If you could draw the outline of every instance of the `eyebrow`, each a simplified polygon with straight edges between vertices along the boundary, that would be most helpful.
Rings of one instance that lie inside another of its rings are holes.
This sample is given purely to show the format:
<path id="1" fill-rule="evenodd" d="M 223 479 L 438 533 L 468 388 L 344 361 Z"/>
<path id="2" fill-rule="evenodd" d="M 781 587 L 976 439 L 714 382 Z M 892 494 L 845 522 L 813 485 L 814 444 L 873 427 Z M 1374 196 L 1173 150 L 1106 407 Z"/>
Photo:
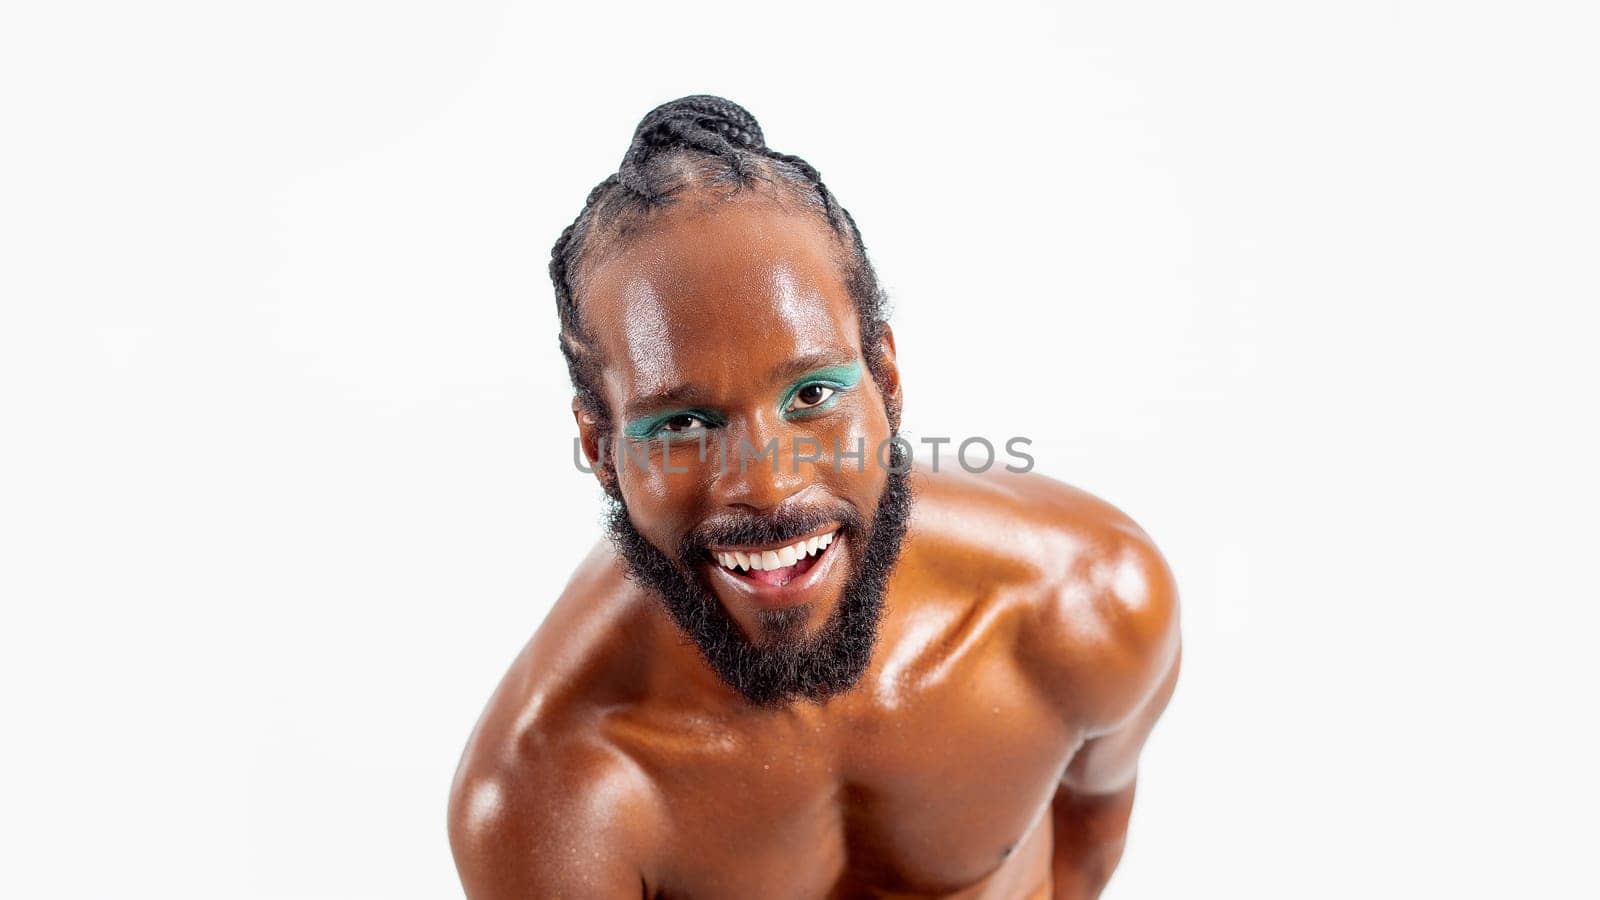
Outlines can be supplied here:
<path id="1" fill-rule="evenodd" d="M 855 354 L 838 349 L 829 348 L 811 351 L 787 361 L 773 368 L 768 374 L 769 381 L 788 381 L 809 374 L 819 369 L 850 364 L 856 362 Z"/>
<path id="2" fill-rule="evenodd" d="M 659 391 L 637 398 L 624 407 L 624 417 L 629 419 L 650 414 L 667 407 L 690 407 L 706 405 L 707 395 L 696 386 L 686 384 Z"/>
<path id="3" fill-rule="evenodd" d="M 624 419 L 632 419 L 645 416 L 670 407 L 694 407 L 715 406 L 705 391 L 693 384 L 681 384 L 636 398 L 624 407 Z M 839 348 L 826 348 L 809 351 L 773 367 L 766 375 L 768 382 L 787 382 L 829 366 L 846 365 L 856 362 L 855 354 Z"/>

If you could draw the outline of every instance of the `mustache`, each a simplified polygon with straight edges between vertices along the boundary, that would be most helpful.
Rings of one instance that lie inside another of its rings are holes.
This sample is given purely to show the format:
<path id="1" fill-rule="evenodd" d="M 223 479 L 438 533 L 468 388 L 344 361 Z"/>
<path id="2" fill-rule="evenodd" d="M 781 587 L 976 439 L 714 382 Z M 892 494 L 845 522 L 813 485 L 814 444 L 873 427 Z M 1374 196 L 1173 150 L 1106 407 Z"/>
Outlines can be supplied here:
<path id="1" fill-rule="evenodd" d="M 707 519 L 686 535 L 680 553 L 685 559 L 706 553 L 712 545 L 781 544 L 796 541 L 802 536 L 826 525 L 837 523 L 847 534 L 860 532 L 863 524 L 862 518 L 852 505 L 841 503 L 835 506 L 819 506 L 803 508 L 780 508 L 768 516 L 735 514 L 723 514 Z"/>

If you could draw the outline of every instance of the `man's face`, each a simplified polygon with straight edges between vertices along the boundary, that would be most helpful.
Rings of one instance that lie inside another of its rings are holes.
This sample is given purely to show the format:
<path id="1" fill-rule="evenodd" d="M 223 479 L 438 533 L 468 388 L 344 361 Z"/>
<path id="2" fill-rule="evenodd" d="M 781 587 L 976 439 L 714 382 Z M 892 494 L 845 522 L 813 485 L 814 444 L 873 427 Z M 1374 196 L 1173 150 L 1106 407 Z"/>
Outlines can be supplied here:
<path id="1" fill-rule="evenodd" d="M 891 434 L 885 399 L 868 369 L 855 309 L 843 280 L 837 240 L 816 215 L 786 211 L 761 196 L 743 195 L 729 201 L 686 200 L 590 269 L 581 294 L 583 323 L 605 362 L 601 390 L 612 414 L 613 435 L 602 436 L 579 416 L 590 455 L 607 439 L 607 477 L 614 477 L 612 531 L 635 576 L 661 593 L 676 621 L 698 642 L 715 669 L 753 700 L 768 702 L 799 694 L 818 699 L 854 683 L 870 654 L 882 590 L 902 535 L 909 502 L 904 478 L 881 466 L 875 451 Z M 887 347 L 889 382 L 897 385 L 891 347 Z"/>

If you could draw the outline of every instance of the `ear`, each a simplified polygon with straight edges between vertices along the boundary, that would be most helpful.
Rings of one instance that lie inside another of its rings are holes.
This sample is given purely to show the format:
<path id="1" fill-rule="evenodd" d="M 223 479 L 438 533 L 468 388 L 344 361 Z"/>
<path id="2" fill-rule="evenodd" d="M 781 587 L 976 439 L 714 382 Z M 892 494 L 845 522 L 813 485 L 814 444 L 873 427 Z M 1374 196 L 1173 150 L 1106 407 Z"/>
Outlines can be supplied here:
<path id="1" fill-rule="evenodd" d="M 609 491 L 610 469 L 603 457 L 605 436 L 602 432 L 599 423 L 593 415 L 585 410 L 579 398 L 574 396 L 571 406 L 578 429 L 581 448 L 589 466 L 603 487 Z"/>
<path id="2" fill-rule="evenodd" d="M 886 322 L 881 324 L 882 335 L 878 350 L 878 372 L 881 377 L 880 389 L 884 391 L 886 403 L 900 404 L 901 398 L 901 391 L 899 375 L 896 359 L 895 339 L 891 326 Z"/>

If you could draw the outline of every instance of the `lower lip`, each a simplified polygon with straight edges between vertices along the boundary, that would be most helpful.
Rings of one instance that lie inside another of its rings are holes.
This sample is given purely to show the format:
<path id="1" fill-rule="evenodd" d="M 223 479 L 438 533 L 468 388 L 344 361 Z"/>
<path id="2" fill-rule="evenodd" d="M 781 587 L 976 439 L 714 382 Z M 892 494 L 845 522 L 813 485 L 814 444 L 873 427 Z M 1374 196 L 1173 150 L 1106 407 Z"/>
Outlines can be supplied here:
<path id="1" fill-rule="evenodd" d="M 838 555 L 836 551 L 844 538 L 837 532 L 833 541 L 819 553 L 814 563 L 807 569 L 783 585 L 773 585 L 738 575 L 713 561 L 706 564 L 712 569 L 712 577 L 752 604 L 767 609 L 781 609 L 801 604 L 810 599 L 810 593 L 828 577 Z"/>

